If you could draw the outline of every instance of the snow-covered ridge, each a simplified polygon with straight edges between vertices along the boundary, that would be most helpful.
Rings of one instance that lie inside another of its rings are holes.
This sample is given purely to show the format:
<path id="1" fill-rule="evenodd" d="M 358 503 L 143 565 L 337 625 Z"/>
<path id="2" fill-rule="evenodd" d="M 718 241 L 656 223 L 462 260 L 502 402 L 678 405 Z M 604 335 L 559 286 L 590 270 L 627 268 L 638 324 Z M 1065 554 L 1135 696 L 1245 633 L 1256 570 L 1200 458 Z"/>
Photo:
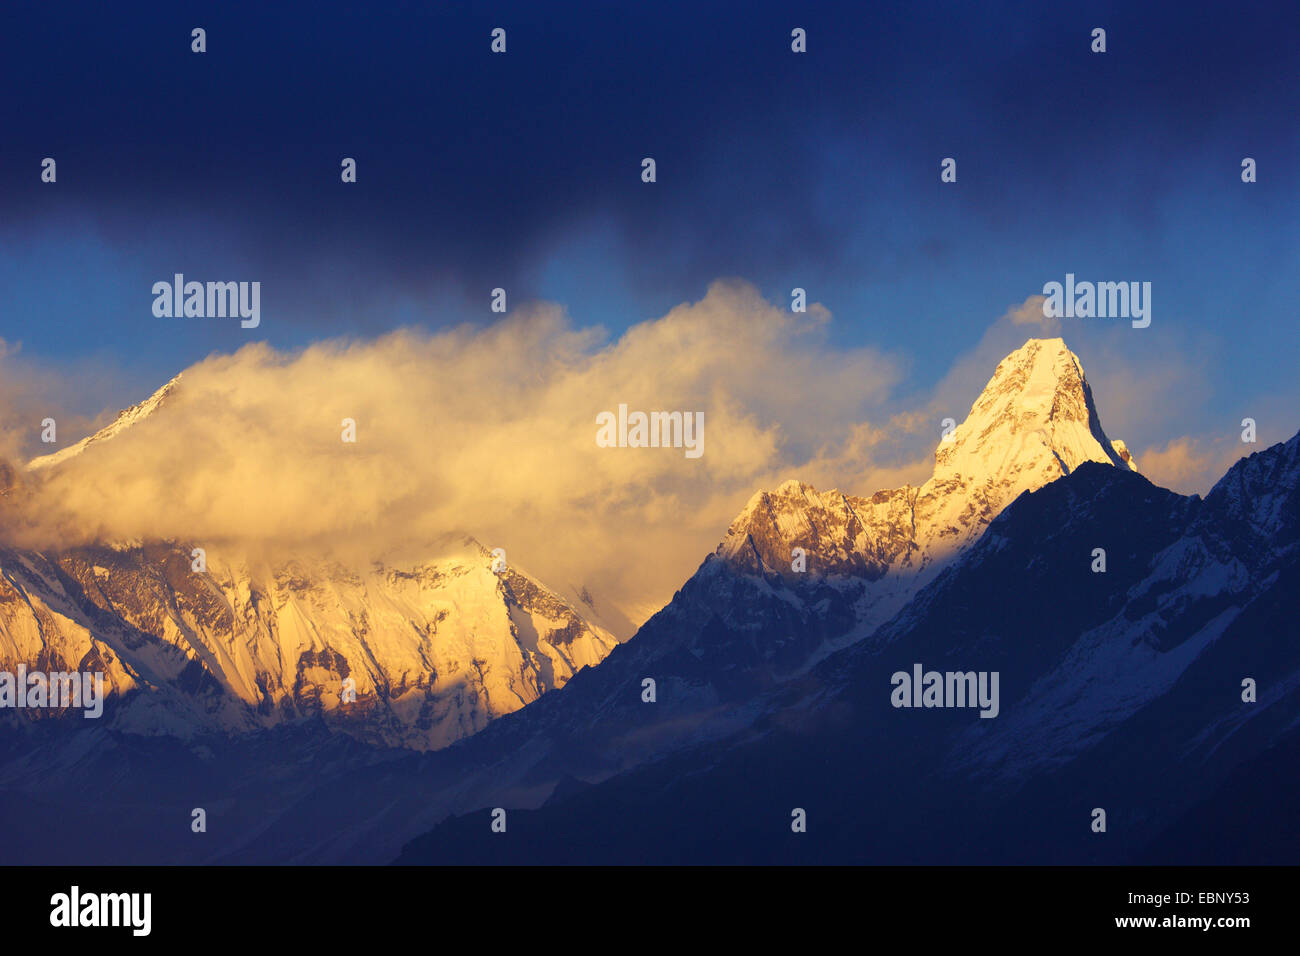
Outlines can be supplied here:
<path id="1" fill-rule="evenodd" d="M 945 564 L 976 540 L 996 515 L 1024 492 L 1043 487 L 1089 460 L 1136 472 L 1136 465 L 1124 444 L 1106 437 L 1080 362 L 1060 338 L 1031 339 L 1000 362 L 964 420 L 936 449 L 933 476 L 922 485 L 882 490 L 863 497 L 837 491 L 821 492 L 802 482 L 789 480 L 773 491 L 756 492 L 731 525 L 714 555 L 743 574 L 777 575 L 796 588 L 804 575 L 792 568 L 792 552 L 799 547 L 807 554 L 807 574 L 832 580 L 848 577 L 868 582 L 856 602 L 854 637 L 863 636 L 892 615 Z"/>
<path id="2" fill-rule="evenodd" d="M 55 556 L 0 550 L 0 667 L 41 660 L 104 671 L 111 697 L 105 718 L 118 730 L 189 738 L 201 732 L 242 733 L 316 715 L 368 742 L 424 749 L 443 747 L 563 685 L 580 669 L 599 663 L 617 644 L 616 638 L 519 568 L 493 569 L 493 555 L 470 537 L 453 536 L 430 550 L 429 560 L 392 566 L 378 562 L 363 568 L 305 556 L 269 562 L 209 550 L 206 570 L 195 574 L 187 546 L 155 543 L 132 549 L 86 548 Z"/>
<path id="3" fill-rule="evenodd" d="M 568 588 L 568 599 L 515 566 L 493 570 L 493 556 L 469 535 L 451 534 L 421 550 L 419 560 L 346 567 L 315 553 L 281 554 L 273 563 L 251 557 L 236 544 L 206 550 L 206 570 L 193 571 L 189 546 L 181 542 L 113 541 L 51 554 L 0 550 L 0 666 L 47 659 L 106 671 L 110 692 L 107 722 L 119 730 L 186 737 L 205 732 L 240 733 L 317 715 L 370 742 L 423 749 L 444 747 L 565 684 L 578 670 L 599 663 L 618 643 L 584 587 Z M 29 461 L 27 470 L 46 473 L 96 445 L 115 440 L 178 400 L 184 387 L 179 374 L 144 401 L 122 411 L 105 428 L 63 450 Z"/>
<path id="4" fill-rule="evenodd" d="M 1016 496 L 1069 473 L 1084 461 L 1097 461 L 1128 470 L 1137 470 L 1123 441 L 1112 442 L 1104 433 L 1079 361 L 1061 339 L 1032 339 L 1002 361 L 960 425 L 936 448 L 934 474 L 924 485 L 878 491 L 866 498 L 834 491 L 823 493 L 800 481 L 787 481 L 774 491 L 758 491 L 733 522 L 717 551 L 720 557 L 735 558 L 755 548 L 773 571 L 789 568 L 788 547 L 802 546 L 826 568 L 852 561 L 851 555 L 889 559 L 943 540 L 966 542 Z M 914 547 L 902 546 L 900 536 Z"/>
<path id="5" fill-rule="evenodd" d="M 120 412 L 109 425 L 74 444 L 47 455 L 35 457 L 27 463 L 27 469 L 38 470 L 52 467 L 79 455 L 90 446 L 111 440 L 152 415 L 166 403 L 174 399 L 180 391 L 182 374 L 177 375 L 147 399 Z"/>

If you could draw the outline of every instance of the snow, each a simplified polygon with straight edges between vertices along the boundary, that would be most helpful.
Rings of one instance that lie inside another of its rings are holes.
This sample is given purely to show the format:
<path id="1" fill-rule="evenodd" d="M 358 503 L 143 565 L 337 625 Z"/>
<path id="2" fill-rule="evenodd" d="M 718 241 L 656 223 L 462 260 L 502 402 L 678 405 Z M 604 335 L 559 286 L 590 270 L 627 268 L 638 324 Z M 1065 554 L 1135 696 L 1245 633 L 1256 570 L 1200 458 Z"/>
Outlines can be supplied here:
<path id="1" fill-rule="evenodd" d="M 517 569 L 498 575 L 491 570 L 492 555 L 472 539 L 457 535 L 425 562 L 396 569 L 374 564 L 363 571 L 322 559 L 297 558 L 273 565 L 210 548 L 207 572 L 172 586 L 135 552 L 122 552 L 122 564 L 106 568 L 107 556 L 79 565 L 76 553 L 60 559 L 64 573 L 100 581 L 122 626 L 105 625 L 102 615 L 63 591 L 54 572 L 40 556 L 27 556 L 0 569 L 23 586 L 32 601 L 0 603 L 0 661 L 33 660 L 46 646 L 76 663 L 96 644 L 113 650 L 108 682 L 120 693 L 143 681 L 151 693 L 130 698 L 113 719 L 116 728 L 139 733 L 173 732 L 187 737 L 197 728 L 237 733 L 314 713 L 319 705 L 351 732 L 376 742 L 425 749 L 442 747 L 566 683 L 580 668 L 598 663 L 618 644 L 612 633 L 583 620 L 573 607 Z M 196 694 L 176 684 L 194 660 L 218 680 L 221 692 Z M 355 680 L 357 704 L 340 704 L 344 675 Z"/>
<path id="2" fill-rule="evenodd" d="M 75 663 L 96 646 L 116 655 L 109 682 L 121 693 L 143 681 L 151 693 L 132 697 L 114 718 L 118 728 L 144 733 L 176 732 L 187 737 L 197 727 L 237 733 L 324 709 L 335 717 L 354 712 L 344 723 L 364 738 L 419 748 L 442 747 L 566 683 L 579 669 L 599 663 L 619 643 L 583 588 L 569 588 L 575 599 L 563 599 L 516 567 L 501 575 L 491 571 L 491 555 L 471 537 L 453 534 L 431 545 L 424 560 L 391 568 L 375 563 L 352 569 L 312 555 L 283 556 L 274 567 L 230 545 L 223 554 L 208 548 L 208 572 L 173 590 L 166 572 L 147 565 L 141 540 L 108 542 L 109 553 L 88 562 L 75 551 L 59 559 L 65 572 L 78 562 L 119 623 L 107 626 L 87 598 L 64 594 L 57 572 L 43 555 L 19 553 L 4 571 L 22 585 L 48 595 L 54 605 L 47 609 L 39 600 L 0 607 L 0 659 L 32 661 L 47 643 Z M 161 408 L 182 394 L 179 374 L 146 400 L 119 413 L 109 425 L 77 443 L 27 463 L 30 470 L 49 470 L 148 421 Z M 181 691 L 174 684 L 195 661 L 217 681 L 219 696 Z M 341 704 L 343 675 L 356 681 L 357 704 Z M 613 626 L 629 628 L 611 609 Z M 176 543 L 175 550 L 189 563 L 188 550 Z"/>
<path id="3" fill-rule="evenodd" d="M 1191 663 L 1225 631 L 1241 610 L 1236 606 L 1226 609 L 1205 624 L 1195 635 L 1168 651 L 1163 652 L 1145 642 L 1124 639 L 1147 623 L 1158 623 L 1159 614 L 1152 614 L 1138 622 L 1127 621 L 1122 614 L 1106 624 L 1082 635 L 1056 668 L 1037 681 L 1018 702 L 1004 701 L 1002 715 L 992 728 L 971 728 L 961 734 L 952 754 L 953 766 L 980 765 L 1008 778 L 1020 779 L 1036 771 L 1066 763 L 1149 702 L 1169 690 Z"/>
<path id="4" fill-rule="evenodd" d="M 421 562 L 347 569 L 320 558 L 300 555 L 272 566 L 250 559 L 235 548 L 208 555 L 208 572 L 180 585 L 146 566 L 138 542 L 122 542 L 81 569 L 110 599 L 121 626 L 89 628 L 96 612 L 62 591 L 46 559 L 22 557 L 5 572 L 50 596 L 50 642 L 77 661 L 96 643 L 115 655 L 114 686 L 124 690 L 142 680 L 153 688 L 148 701 L 134 700 L 120 716 L 125 727 L 154 728 L 181 720 L 229 731 L 253 729 L 325 709 L 362 735 L 385 742 L 423 748 L 445 745 L 565 684 L 580 668 L 601 662 L 618 642 L 586 599 L 564 599 L 517 568 L 493 574 L 489 552 L 463 534 L 432 545 Z M 1127 468 L 1124 446 L 1104 436 L 1079 362 L 1060 339 L 1031 339 L 1001 362 L 960 426 L 936 450 L 933 476 L 921 486 L 886 490 L 865 498 L 817 489 L 796 479 L 753 495 L 699 575 L 726 589 L 728 568 L 745 573 L 755 595 L 802 607 L 790 563 L 794 546 L 807 550 L 809 576 L 827 580 L 852 606 L 857 626 L 814 651 L 807 667 L 837 648 L 872 633 L 978 538 L 990 521 L 1022 492 L 1040 487 L 1090 460 Z M 146 420 L 182 387 L 178 376 L 144 402 L 122 412 L 108 427 L 75 445 L 29 463 L 33 469 L 49 468 Z M 0 607 L 0 647 L 12 660 L 33 658 L 44 640 L 30 609 L 20 603 Z M 173 685 L 197 660 L 220 688 L 195 695 Z M 357 704 L 340 703 L 343 674 L 355 679 Z M 815 602 L 831 607 L 823 591 Z"/>
<path id="5" fill-rule="evenodd" d="M 751 554 L 763 569 L 782 575 L 793 586 L 789 554 L 795 546 L 807 550 L 809 572 L 861 578 L 865 567 L 879 567 L 883 574 L 869 585 L 856 607 L 857 627 L 820 647 L 800 672 L 840 648 L 872 633 L 981 536 L 990 522 L 1023 492 L 1035 490 L 1091 461 L 1135 471 L 1125 445 L 1104 435 L 1080 362 L 1060 338 L 1032 339 L 1001 361 L 964 420 L 936 449 L 934 473 L 924 484 L 882 491 L 865 498 L 820 491 L 798 480 L 786 480 L 772 492 L 757 491 L 731 525 L 715 554 L 747 572 Z"/>
<path id="6" fill-rule="evenodd" d="M 27 465 L 29 470 L 38 470 L 55 466 L 83 453 L 86 449 L 96 444 L 111 440 L 149 417 L 166 402 L 174 400 L 179 392 L 182 375 L 178 374 L 146 400 L 120 412 L 109 425 L 81 441 L 51 454 L 32 459 Z"/>

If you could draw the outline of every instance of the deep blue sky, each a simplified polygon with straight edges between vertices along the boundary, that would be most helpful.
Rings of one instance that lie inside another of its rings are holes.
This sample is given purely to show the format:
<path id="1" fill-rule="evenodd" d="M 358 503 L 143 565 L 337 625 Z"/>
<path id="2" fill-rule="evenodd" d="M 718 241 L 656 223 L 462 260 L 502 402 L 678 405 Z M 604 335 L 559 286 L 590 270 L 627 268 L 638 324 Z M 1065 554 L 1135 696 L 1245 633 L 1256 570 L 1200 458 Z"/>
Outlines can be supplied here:
<path id="1" fill-rule="evenodd" d="M 1147 335 L 1114 325 L 1138 349 L 1161 350 L 1161 328 L 1210 345 L 1215 400 L 1237 403 L 1293 387 L 1298 347 L 1300 20 L 1294 2 L 905 4 L 839 3 L 606 3 L 306 4 L 28 4 L 7 8 L 0 48 L 0 336 L 44 363 L 95 360 L 124 370 L 120 395 L 86 394 L 85 403 L 137 401 L 187 363 L 260 337 L 282 347 L 340 334 L 368 336 L 398 325 L 490 322 L 489 289 L 506 286 L 513 306 L 533 297 L 564 303 L 577 323 L 619 330 L 700 296 L 718 276 L 745 277 L 778 302 L 800 285 L 833 312 L 836 341 L 873 344 L 910 356 L 915 387 L 930 385 L 1009 307 L 1071 270 L 1082 278 L 1151 280 L 1156 313 Z M 195 279 L 260 279 L 263 325 L 251 334 L 234 322 L 155 319 L 150 286 L 180 270 Z M 939 183 L 939 160 L 958 158 L 958 184 Z M 341 157 L 358 159 L 359 183 L 339 183 Z M 58 159 L 58 184 L 39 182 L 41 157 Z M 489 31 L 508 29 L 508 54 L 489 53 Z M 1258 160 L 1259 183 L 1240 183 L 1241 157 Z M 809 53 L 790 53 L 792 27 L 808 30 Z M 1108 53 L 1089 52 L 1092 27 L 1107 28 Z M 207 28 L 208 53 L 189 52 L 193 26 Z M 658 183 L 640 182 L 641 157 L 657 159 Z"/>

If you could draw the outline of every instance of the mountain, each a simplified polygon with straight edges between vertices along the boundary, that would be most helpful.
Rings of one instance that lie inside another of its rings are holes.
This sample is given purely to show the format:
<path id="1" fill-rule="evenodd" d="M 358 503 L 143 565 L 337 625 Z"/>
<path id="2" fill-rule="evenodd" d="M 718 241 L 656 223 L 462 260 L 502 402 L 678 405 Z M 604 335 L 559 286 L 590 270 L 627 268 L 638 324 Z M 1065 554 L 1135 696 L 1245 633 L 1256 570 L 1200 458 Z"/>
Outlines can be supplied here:
<path id="1" fill-rule="evenodd" d="M 599 782 L 687 747 L 709 747 L 761 720 L 763 696 L 806 673 L 818 660 L 869 635 L 971 545 L 998 511 L 1015 497 L 1091 462 L 1132 476 L 1132 469 L 1106 438 L 1078 361 L 1059 339 L 1031 341 L 1001 362 L 966 420 L 937 451 L 935 476 L 919 488 L 888 490 L 866 498 L 815 490 L 795 481 L 752 497 L 720 544 L 666 606 L 596 668 L 578 674 L 568 685 L 439 754 L 332 781 L 285 813 L 276 838 L 312 859 L 337 860 L 341 852 L 381 853 L 400 830 L 481 806 L 537 807 L 561 781 Z M 364 851 L 321 845 L 317 834 L 348 826 L 349 807 L 371 801 L 382 791 L 389 825 L 371 831 Z M 793 571 L 789 554 L 795 546 L 807 551 L 807 572 Z M 258 862 L 255 848 L 236 862 Z"/>
<path id="2" fill-rule="evenodd" d="M 1300 830 L 1293 811 L 1300 790 L 1300 646 L 1296 637 L 1294 595 L 1300 583 L 1300 439 L 1299 435 L 1236 463 L 1204 500 L 1164 491 L 1127 470 L 1084 462 L 1067 476 L 1021 496 L 993 521 L 979 541 L 870 638 L 827 657 L 810 671 L 758 696 L 753 722 L 707 744 L 685 747 L 585 788 L 572 788 L 538 808 L 512 807 L 506 839 L 489 831 L 487 809 L 449 819 L 406 847 L 398 863 L 1150 863 L 1293 862 L 1300 853 Z M 895 707 L 893 676 L 919 663 L 927 670 L 1000 674 L 1000 713 L 988 720 L 969 707 Z M 791 830 L 796 808 L 806 813 L 806 833 Z M 1108 815 L 1104 833 L 1092 828 L 1097 808 Z M 1106 549 L 1106 570 L 1094 570 L 1097 547 Z M 1244 690 L 1247 678 L 1258 684 L 1257 700 Z"/>
<path id="3" fill-rule="evenodd" d="M 469 536 L 451 536 L 414 564 L 347 566 L 309 554 L 262 559 L 238 551 L 208 555 L 206 571 L 192 572 L 189 549 L 177 542 L 127 542 L 49 555 L 0 551 L 9 599 L 0 611 L 0 667 L 45 661 L 103 666 L 111 689 L 111 725 L 126 732 L 171 734 L 184 738 L 207 732 L 245 733 L 320 711 L 366 740 L 421 749 L 441 747 L 565 684 L 580 668 L 600 662 L 618 644 L 587 599 L 565 600 L 516 568 L 495 576 L 487 553 Z M 1080 363 L 1060 339 L 1032 340 L 1001 362 L 965 421 L 939 445 L 933 477 L 926 484 L 855 497 L 792 482 L 753 497 L 714 552 L 665 609 L 649 621 L 617 684 L 650 675 L 683 683 L 678 692 L 696 700 L 700 714 L 804 669 L 830 650 L 870 633 L 970 542 L 1009 500 L 1090 460 L 1128 467 L 1103 433 Z M 34 479 L 166 412 L 185 386 L 180 375 L 93 436 L 27 466 Z M 634 711 L 592 730 L 598 748 L 643 719 Z M 793 548 L 806 552 L 807 572 L 791 570 Z M 356 702 L 342 704 L 343 680 L 355 681 Z M 605 714 L 613 699 L 606 692 L 592 711 Z"/>
<path id="4" fill-rule="evenodd" d="M 128 734 L 164 734 L 188 740 L 209 734 L 250 734 L 281 723 L 320 715 L 328 726 L 374 744 L 422 749 L 443 747 L 563 685 L 582 668 L 597 664 L 617 643 L 588 598 L 568 601 L 516 566 L 493 570 L 493 555 L 469 535 L 450 534 L 426 547 L 417 560 L 340 561 L 309 553 L 265 554 L 254 548 L 207 549 L 203 566 L 195 570 L 191 547 L 178 542 L 122 542 L 46 553 L 0 548 L 0 670 L 101 670 L 107 683 L 106 726 Z M 27 480 L 35 480 L 165 411 L 184 386 L 179 375 L 147 400 L 119 414 L 105 429 L 70 447 L 28 463 Z M 30 721 L 59 712 L 0 710 L 0 721 Z M 344 702 L 345 680 L 356 695 Z"/>
<path id="5" fill-rule="evenodd" d="M 869 635 L 981 535 L 991 520 L 1020 495 L 1069 474 L 1085 462 L 1099 462 L 1126 471 L 1137 471 L 1126 447 L 1106 437 L 1078 358 L 1058 339 L 1033 339 L 1001 361 L 964 421 L 938 444 L 932 477 L 919 487 L 906 486 L 859 497 L 834 490 L 822 493 L 799 481 L 788 481 L 775 490 L 756 493 L 733 522 L 718 547 L 663 611 L 642 628 L 659 637 L 642 645 L 685 644 L 696 657 L 731 662 L 735 678 L 756 687 L 790 677 L 835 650 Z M 796 549 L 802 549 L 807 570 L 796 570 Z"/>
<path id="6" fill-rule="evenodd" d="M 182 375 L 178 374 L 144 401 L 119 412 L 107 426 L 72 445 L 51 454 L 34 458 L 27 463 L 27 469 L 37 471 L 58 466 L 94 447 L 117 437 L 133 426 L 148 419 L 167 404 L 175 400 L 180 391 Z"/>
<path id="7" fill-rule="evenodd" d="M 71 811 L 115 834 L 114 819 L 132 821 L 116 858 L 142 862 L 386 862 L 402 853 L 402 862 L 637 862 L 1163 860 L 1178 835 L 1166 829 L 1234 807 L 1233 773 L 1275 771 L 1295 749 L 1297 667 L 1287 593 L 1295 582 L 1296 440 L 1239 462 L 1204 501 L 1157 489 L 1136 472 L 1126 448 L 1106 438 L 1077 360 L 1057 340 L 1032 341 L 1002 362 L 964 423 L 940 444 L 931 481 L 862 498 L 791 483 L 754 497 L 669 605 L 594 667 L 441 750 L 365 745 L 332 732 L 327 710 L 238 735 L 205 731 L 187 741 L 102 725 L 71 735 L 45 720 L 20 737 L 0 734 L 0 776 L 7 813 L 53 826 Z M 972 710 L 892 708 L 891 676 L 920 662 L 928 668 L 1000 672 L 1000 715 L 983 720 Z M 145 804 L 162 819 L 188 821 L 189 807 L 209 806 L 223 839 L 196 843 L 185 827 L 151 825 L 138 815 Z M 1110 842 L 1089 842 L 1088 814 L 1099 805 L 1111 812 Z M 487 810 L 509 808 L 511 836 L 490 835 Z M 1242 675 L 1260 680 L 1257 710 L 1240 700 Z M 808 810 L 809 832 L 790 833 L 790 812 Z M 69 779 L 97 794 L 94 808 L 60 782 Z M 1280 778 L 1276 806 L 1297 790 L 1292 775 Z M 1218 844 L 1191 850 L 1201 862 L 1223 858 Z M 791 568 L 793 547 L 806 549 L 807 571 Z M 1092 572 L 1098 547 L 1106 549 L 1107 571 Z M 1243 846 L 1265 845 L 1252 830 Z"/>
<path id="8" fill-rule="evenodd" d="M 104 721 L 123 732 L 192 738 L 205 732 L 244 733 L 320 713 L 328 724 L 371 742 L 423 749 L 444 746 L 564 685 L 579 669 L 597 664 L 617 643 L 614 637 L 519 569 L 492 570 L 493 555 L 470 538 L 449 540 L 420 563 L 355 569 L 335 562 L 294 558 L 275 563 L 209 554 L 206 572 L 194 573 L 188 548 L 167 542 L 122 548 L 90 547 L 53 555 L 0 549 L 0 670 L 103 670 L 109 698 Z M 344 679 L 352 680 L 356 700 L 342 703 Z"/>

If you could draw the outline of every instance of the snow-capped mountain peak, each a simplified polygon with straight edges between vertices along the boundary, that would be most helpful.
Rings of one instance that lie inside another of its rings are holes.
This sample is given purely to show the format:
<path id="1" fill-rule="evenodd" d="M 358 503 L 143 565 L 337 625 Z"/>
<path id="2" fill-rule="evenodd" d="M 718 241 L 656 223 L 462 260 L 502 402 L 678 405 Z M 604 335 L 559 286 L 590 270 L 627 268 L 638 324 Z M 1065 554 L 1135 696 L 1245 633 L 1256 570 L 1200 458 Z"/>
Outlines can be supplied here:
<path id="1" fill-rule="evenodd" d="M 961 424 L 938 444 L 932 477 L 921 486 L 877 491 L 868 498 L 820 491 L 801 481 L 788 480 L 773 491 L 757 491 L 734 521 L 716 553 L 720 557 L 752 566 L 751 551 L 771 570 L 788 568 L 792 548 L 801 547 L 812 557 L 810 567 L 830 570 L 855 565 L 883 570 L 899 561 L 904 564 L 924 558 L 912 552 L 938 551 L 969 543 L 1000 510 L 1021 494 L 1068 474 L 1087 460 L 1136 471 L 1127 447 L 1106 437 L 1079 360 L 1060 339 L 1031 339 L 1001 361 Z"/>
<path id="2" fill-rule="evenodd" d="M 942 442 L 936 452 L 935 481 L 957 478 L 1005 478 L 1014 481 L 1016 475 L 1031 471 L 1038 479 L 1066 475 L 1084 461 L 1095 461 L 1130 470 L 1129 463 L 1106 437 L 1079 360 L 1060 338 L 1031 339 L 1000 362 L 990 380 L 972 406 L 966 419 Z"/>
<path id="3" fill-rule="evenodd" d="M 403 550 L 403 557 L 366 562 L 354 555 L 344 564 L 310 546 L 291 551 L 253 540 L 207 546 L 203 569 L 192 566 L 190 545 L 180 541 L 108 541 L 43 553 L 0 546 L 0 668 L 55 661 L 70 667 L 93 664 L 107 676 L 109 723 L 115 730 L 144 734 L 246 733 L 304 719 L 321 719 L 370 742 L 418 749 L 441 748 L 567 683 L 579 670 L 599 663 L 618 643 L 584 587 L 567 598 L 517 566 L 496 566 L 493 553 L 467 534 L 453 533 Z M 109 425 L 73 445 L 27 463 L 35 482 L 92 448 L 113 441 L 184 399 L 180 374 L 143 402 L 119 412 Z M 0 495 L 16 486 L 19 475 L 0 462 Z"/>
<path id="4" fill-rule="evenodd" d="M 753 495 L 697 576 L 699 585 L 688 592 L 701 605 L 692 612 L 672 605 L 663 613 L 690 621 L 710 621 L 717 606 L 735 606 L 742 592 L 750 605 L 772 604 L 767 618 L 780 621 L 778 672 L 799 668 L 836 648 L 873 632 L 980 536 L 989 523 L 1016 498 L 1067 475 L 1088 461 L 1136 471 L 1127 447 L 1106 437 L 1080 362 L 1060 338 L 1031 339 L 1000 362 L 963 421 L 936 448 L 934 473 L 924 484 L 878 491 L 865 497 L 833 491 L 822 492 L 796 479 Z M 791 639 L 793 613 L 804 636 Z M 764 615 L 750 610 L 744 620 L 757 622 Z"/>
<path id="5" fill-rule="evenodd" d="M 113 439 L 135 425 L 151 416 L 167 403 L 174 400 L 179 393 L 182 373 L 176 375 L 147 399 L 122 411 L 105 427 L 72 445 L 47 455 L 37 457 L 28 462 L 28 469 L 37 470 L 56 466 L 80 454 L 90 447 Z"/>
<path id="6" fill-rule="evenodd" d="M 54 670 L 97 668 L 104 673 L 111 712 L 106 719 L 117 731 L 190 737 L 202 732 L 244 733 L 314 716 L 369 742 L 425 749 L 443 747 L 567 683 L 580 669 L 597 664 L 617 645 L 617 639 L 520 568 L 494 566 L 494 555 L 470 536 L 453 534 L 428 546 L 423 559 L 343 564 L 321 555 L 301 554 L 269 560 L 234 551 L 208 551 L 206 571 L 193 572 L 188 545 L 154 541 L 135 548 L 86 547 L 55 554 L 0 549 L 0 669 L 44 661 Z"/>
<path id="7" fill-rule="evenodd" d="M 793 573 L 793 547 L 817 554 L 819 570 L 850 564 L 860 570 L 865 567 L 862 552 L 866 542 L 864 525 L 849 501 L 838 489 L 822 493 L 801 481 L 788 480 L 773 491 L 758 491 L 733 522 L 717 551 L 717 555 L 755 572 L 764 567 L 783 573 Z"/>

